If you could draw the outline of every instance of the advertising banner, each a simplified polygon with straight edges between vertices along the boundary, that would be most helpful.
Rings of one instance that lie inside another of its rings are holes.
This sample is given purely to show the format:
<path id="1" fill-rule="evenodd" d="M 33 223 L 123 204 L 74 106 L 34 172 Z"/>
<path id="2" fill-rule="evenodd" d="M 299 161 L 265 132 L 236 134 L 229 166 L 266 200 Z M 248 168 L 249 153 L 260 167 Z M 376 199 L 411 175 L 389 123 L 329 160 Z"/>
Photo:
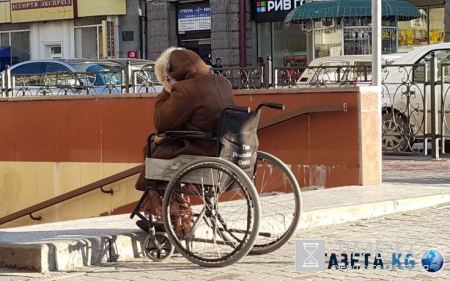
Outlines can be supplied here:
<path id="1" fill-rule="evenodd" d="M 179 7 L 178 14 L 178 33 L 182 34 L 187 31 L 210 30 L 211 28 L 211 10 L 209 4 L 196 4 L 194 5 L 184 5 Z"/>
<path id="2" fill-rule="evenodd" d="M 70 19 L 74 18 L 74 11 L 73 4 L 74 0 L 11 0 L 11 22 L 15 23 L 22 22 L 30 22 L 45 21 L 66 19 Z"/>
<path id="3" fill-rule="evenodd" d="M 254 21 L 259 22 L 272 22 L 283 21 L 288 13 L 294 9 L 302 5 L 306 0 L 252 0 L 252 16 Z"/>

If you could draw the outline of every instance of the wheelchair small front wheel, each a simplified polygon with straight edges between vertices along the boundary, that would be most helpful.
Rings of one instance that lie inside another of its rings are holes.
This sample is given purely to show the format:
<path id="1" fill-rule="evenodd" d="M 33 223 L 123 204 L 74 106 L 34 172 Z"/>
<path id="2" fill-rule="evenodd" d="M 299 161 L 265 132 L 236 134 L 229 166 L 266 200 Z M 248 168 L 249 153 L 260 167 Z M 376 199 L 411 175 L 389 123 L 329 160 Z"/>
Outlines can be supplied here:
<path id="1" fill-rule="evenodd" d="M 174 247 L 170 241 L 167 234 L 163 232 L 156 232 L 155 235 L 148 235 L 144 242 L 143 250 L 146 256 L 153 261 L 158 262 L 164 262 L 172 256 L 174 252 Z"/>
<path id="2" fill-rule="evenodd" d="M 163 203 L 163 219 L 168 236 L 178 252 L 190 261 L 201 266 L 216 267 L 228 266 L 238 261 L 248 253 L 252 248 L 259 231 L 260 207 L 258 195 L 252 181 L 239 167 L 228 161 L 218 158 L 205 157 L 191 162 L 180 169 L 168 186 L 165 193 Z"/>

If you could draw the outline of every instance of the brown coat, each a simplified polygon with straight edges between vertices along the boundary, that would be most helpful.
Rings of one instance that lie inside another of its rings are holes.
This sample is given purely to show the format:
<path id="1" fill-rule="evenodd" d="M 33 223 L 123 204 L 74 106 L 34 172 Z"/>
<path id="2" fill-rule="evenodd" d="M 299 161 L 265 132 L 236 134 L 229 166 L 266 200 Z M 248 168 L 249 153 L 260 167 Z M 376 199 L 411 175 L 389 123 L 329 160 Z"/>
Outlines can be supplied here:
<path id="1" fill-rule="evenodd" d="M 164 86 L 164 91 L 156 98 L 154 112 L 154 124 L 157 131 L 162 132 L 169 130 L 201 131 L 215 134 L 221 112 L 226 106 L 235 104 L 231 83 L 225 78 L 217 75 L 211 74 L 210 70 L 200 57 L 192 51 L 179 48 L 172 48 L 163 53 L 161 57 L 157 60 L 155 69 L 158 79 Z M 166 140 L 153 149 L 152 157 L 166 159 L 173 158 L 182 154 L 216 156 L 216 144 L 210 141 L 188 140 Z"/>

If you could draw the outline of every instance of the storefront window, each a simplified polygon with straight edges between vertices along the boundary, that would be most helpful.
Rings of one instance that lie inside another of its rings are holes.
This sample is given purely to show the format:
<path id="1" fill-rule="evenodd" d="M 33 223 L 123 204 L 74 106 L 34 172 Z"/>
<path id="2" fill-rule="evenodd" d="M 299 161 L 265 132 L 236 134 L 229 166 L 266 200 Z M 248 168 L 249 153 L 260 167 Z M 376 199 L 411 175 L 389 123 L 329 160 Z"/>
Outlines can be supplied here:
<path id="1" fill-rule="evenodd" d="M 272 54 L 272 24 L 269 22 L 265 23 L 259 23 L 258 26 L 258 57 L 262 57 L 264 61 L 270 56 L 270 57 L 274 56 Z"/>
<path id="2" fill-rule="evenodd" d="M 285 66 L 289 63 L 293 66 L 306 66 L 306 55 L 307 47 L 306 32 L 302 30 L 301 25 L 292 25 L 286 28 L 283 22 L 274 22 L 273 25 L 273 42 L 274 50 L 273 57 L 274 67 Z"/>
<path id="3" fill-rule="evenodd" d="M 337 56 L 342 54 L 342 29 L 321 29 L 319 30 L 314 30 L 314 42 L 315 58 L 318 58 L 328 56 Z"/>
<path id="4" fill-rule="evenodd" d="M 0 32 L 1 47 L 9 47 L 11 52 L 5 52 L 9 55 L 7 56 L 0 55 L 1 63 L 1 68 L 3 69 L 5 64 L 12 65 L 21 62 L 25 61 L 30 60 L 30 31 L 8 31 L 6 32 Z"/>
<path id="5" fill-rule="evenodd" d="M 429 11 L 429 38 L 430 44 L 441 43 L 445 42 L 445 8 L 441 7 L 443 8 L 430 8 Z"/>
<path id="6" fill-rule="evenodd" d="M 371 54 L 371 28 L 344 28 L 344 55 L 352 55 Z"/>
<path id="7" fill-rule="evenodd" d="M 372 53 L 372 32 L 371 28 L 356 27 L 354 28 L 344 28 L 344 55 L 366 55 Z M 382 27 L 382 54 L 397 53 L 397 29 L 392 27 Z"/>
<path id="8" fill-rule="evenodd" d="M 397 28 L 389 28 L 383 27 L 382 32 L 382 53 L 385 54 L 396 53 L 397 51 Z"/>
<path id="9" fill-rule="evenodd" d="M 352 27 L 359 26 L 371 26 L 371 18 L 344 18 L 343 20 L 344 26 L 354 26 Z"/>
<path id="10" fill-rule="evenodd" d="M 258 57 L 262 57 L 265 61 L 268 56 L 272 57 L 274 67 L 285 67 L 288 63 L 292 66 L 305 66 L 307 62 L 307 46 L 306 31 L 302 30 L 301 25 L 293 25 L 286 27 L 283 22 L 275 22 L 269 23 L 258 23 Z"/>
<path id="11" fill-rule="evenodd" d="M 409 21 L 398 22 L 398 28 L 399 32 L 398 37 L 399 52 L 407 52 L 411 50 L 415 47 L 444 42 L 445 40 L 445 7 L 427 8 L 419 8 L 421 18 Z"/>
<path id="12" fill-rule="evenodd" d="M 91 27 L 79 27 L 74 29 L 75 37 L 75 57 L 78 58 L 97 59 L 102 57 L 102 48 L 101 44 L 102 40 L 100 40 L 101 36 L 102 28 L 101 26 L 93 26 Z"/>
<path id="13" fill-rule="evenodd" d="M 102 55 L 103 50 L 102 45 L 102 21 L 107 20 L 107 16 L 96 16 L 94 17 L 88 17 L 78 18 L 74 20 L 75 52 L 75 57 L 78 58 L 97 59 L 103 57 Z"/>

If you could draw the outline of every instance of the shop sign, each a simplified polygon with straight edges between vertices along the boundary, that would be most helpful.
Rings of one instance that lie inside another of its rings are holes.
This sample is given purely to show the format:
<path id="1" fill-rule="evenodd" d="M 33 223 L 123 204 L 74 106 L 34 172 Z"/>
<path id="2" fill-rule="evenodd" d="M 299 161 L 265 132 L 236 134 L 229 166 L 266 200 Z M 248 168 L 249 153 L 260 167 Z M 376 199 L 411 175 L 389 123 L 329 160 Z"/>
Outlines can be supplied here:
<path id="1" fill-rule="evenodd" d="M 306 67 L 307 65 L 307 56 L 305 55 L 292 55 L 290 56 L 284 56 L 283 61 L 284 59 L 284 66 L 287 66 L 288 63 L 290 63 L 292 67 Z"/>
<path id="2" fill-rule="evenodd" d="M 183 5 L 179 7 L 178 12 L 178 32 L 182 34 L 187 31 L 210 30 L 211 28 L 211 10 L 209 4 L 197 4 L 195 5 Z"/>
<path id="3" fill-rule="evenodd" d="M 283 21 L 288 13 L 292 10 L 304 4 L 305 0 L 252 0 L 252 10 L 253 20 L 257 22 L 268 22 Z"/>
<path id="4" fill-rule="evenodd" d="M 73 4 L 74 0 L 36 0 L 32 1 L 28 0 L 11 0 L 11 22 L 15 23 L 20 22 L 27 22 L 46 21 L 53 20 L 70 19 L 74 18 L 74 13 Z"/>

